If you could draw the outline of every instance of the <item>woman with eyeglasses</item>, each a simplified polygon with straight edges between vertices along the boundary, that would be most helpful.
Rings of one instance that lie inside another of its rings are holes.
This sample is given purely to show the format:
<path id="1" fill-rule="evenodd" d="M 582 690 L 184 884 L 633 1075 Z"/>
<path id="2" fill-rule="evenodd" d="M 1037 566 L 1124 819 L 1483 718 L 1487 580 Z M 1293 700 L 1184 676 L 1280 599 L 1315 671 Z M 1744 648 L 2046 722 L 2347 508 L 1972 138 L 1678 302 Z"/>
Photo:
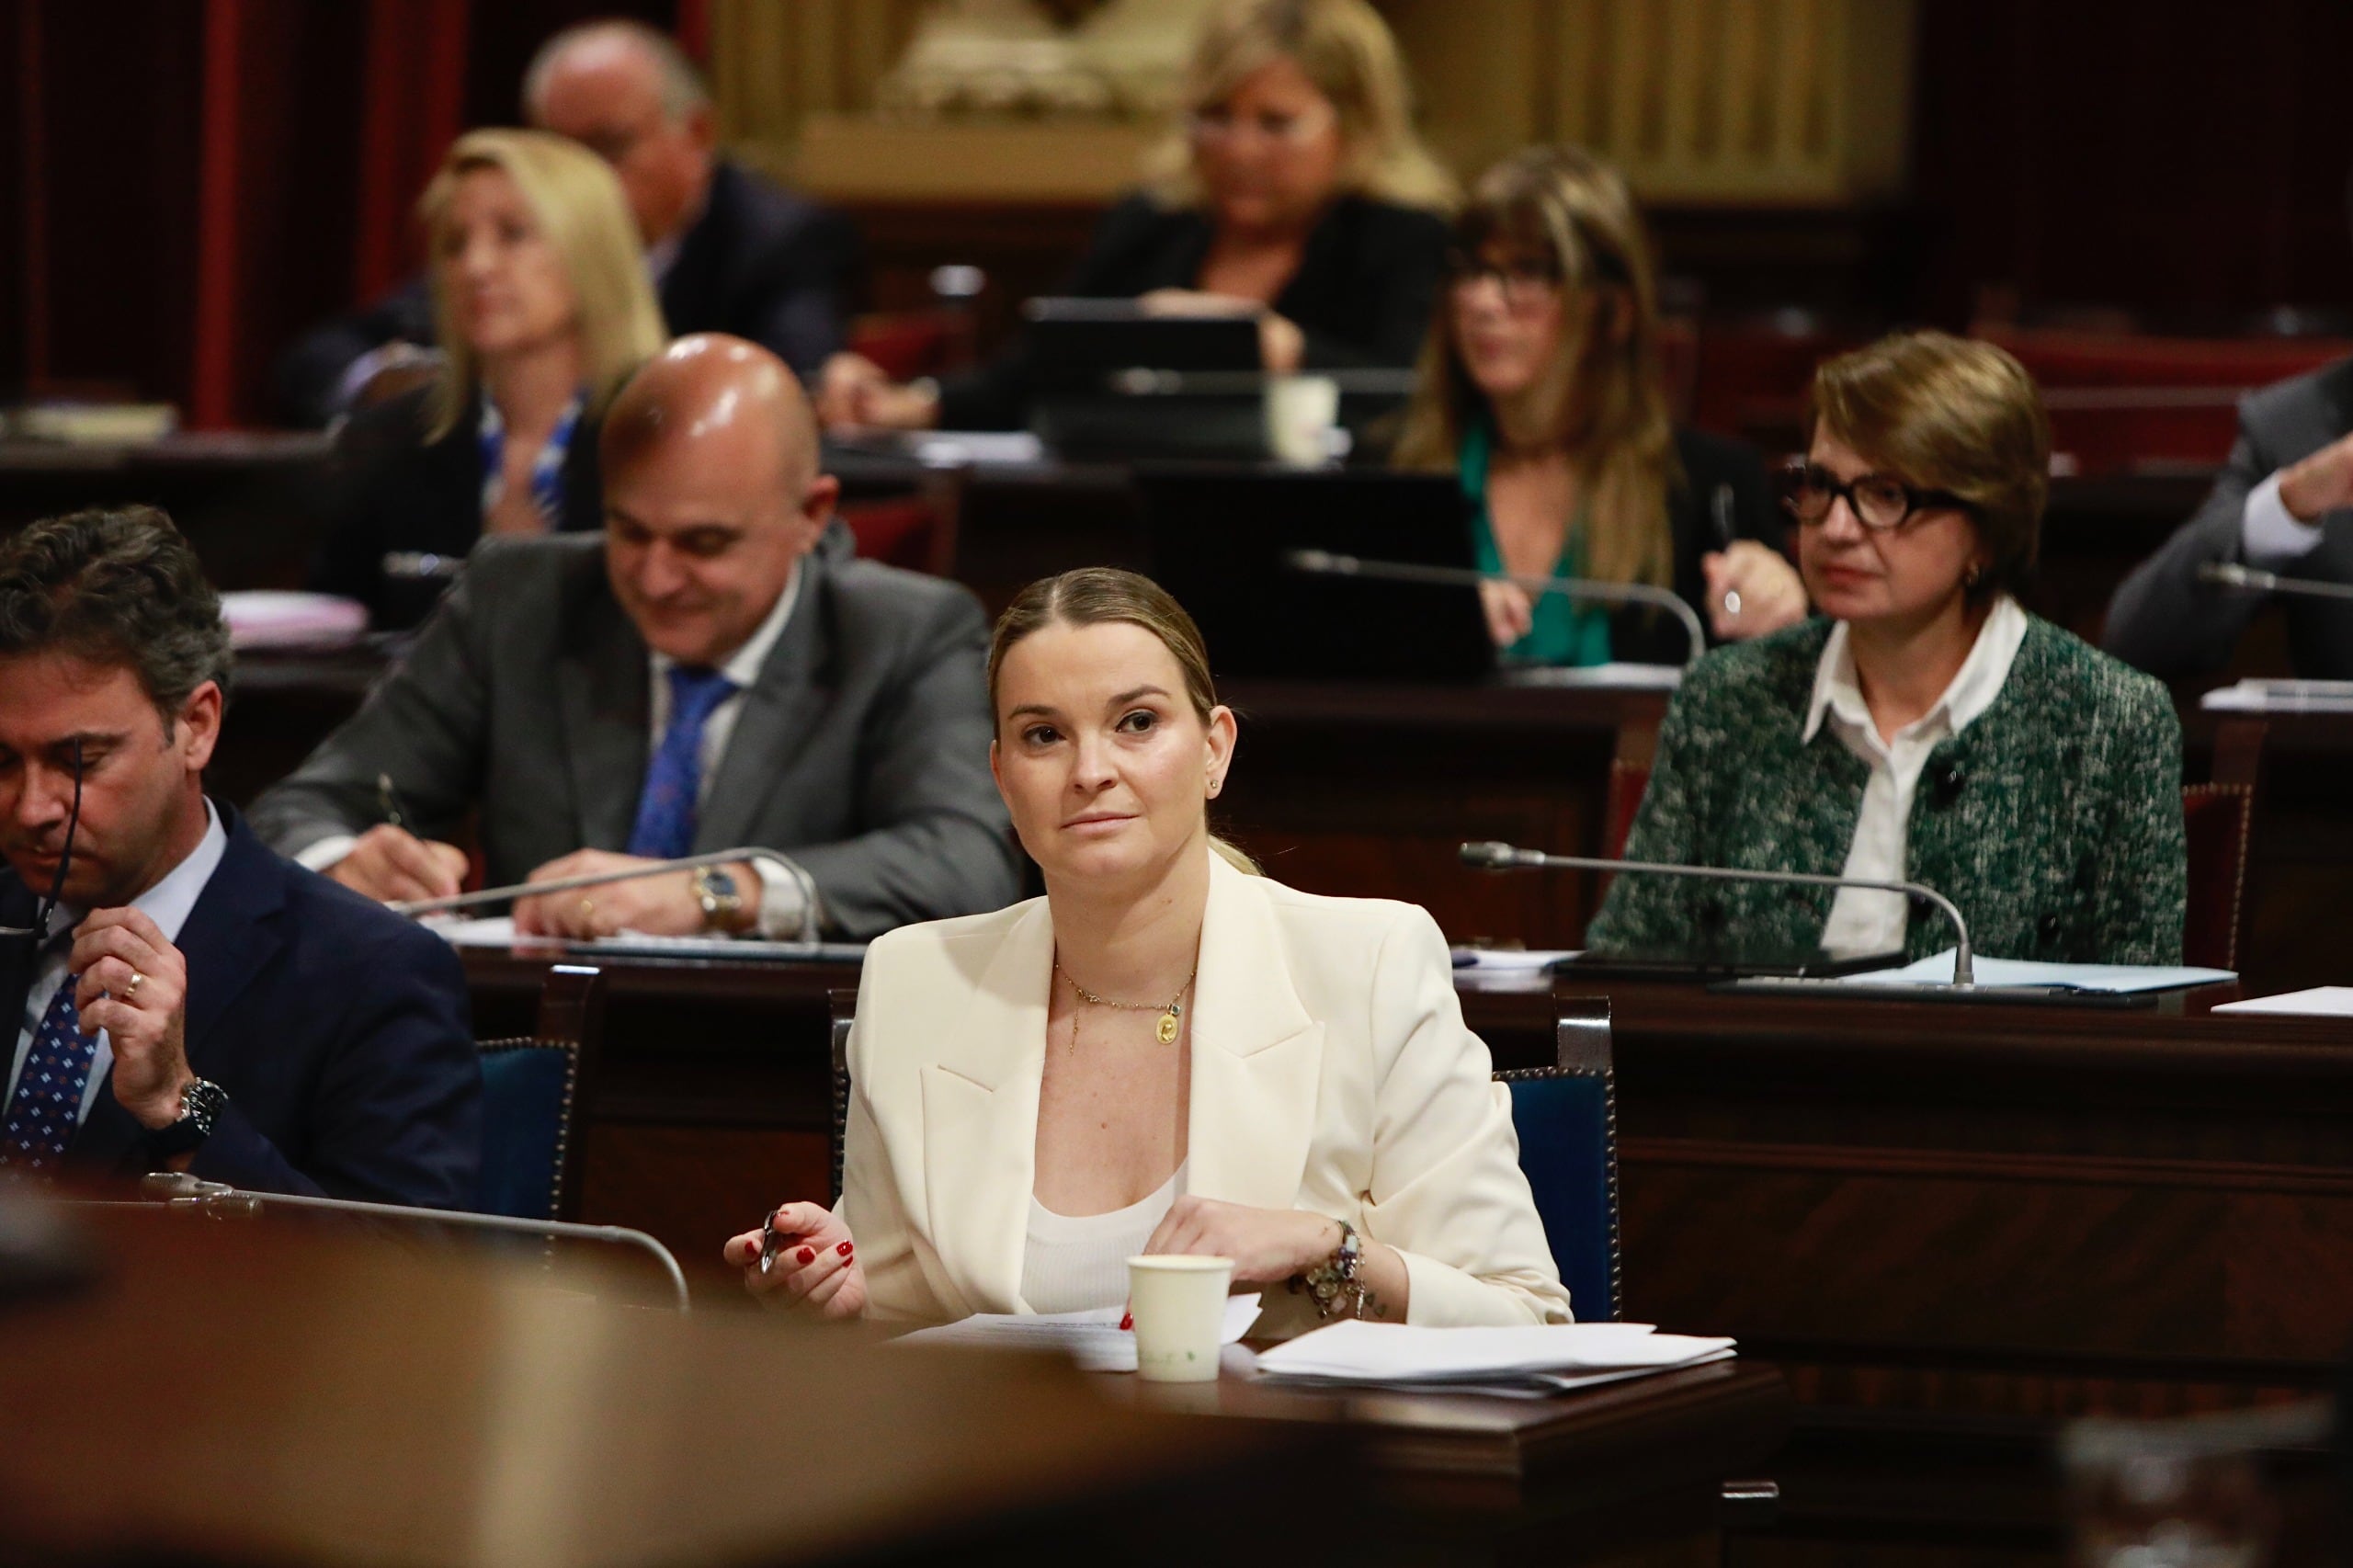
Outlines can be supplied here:
<path id="1" fill-rule="evenodd" d="M 2181 957 L 2186 878 L 2179 724 L 2165 687 L 2023 609 L 2013 594 L 2034 564 L 2049 469 L 2049 427 L 2035 383 L 2013 358 L 1994 345 L 1924 332 L 1893 336 L 1820 366 L 1810 396 L 1810 451 L 1786 480 L 1802 574 L 1822 619 L 1710 655 L 1688 676 L 1670 707 L 1626 858 L 1922 882 L 1960 906 L 1979 955 L 2072 962 L 2177 963 Z M 1953 943 L 1941 918 L 1913 919 L 1904 894 L 1620 875 L 1586 934 L 1591 948 L 1631 955 L 1820 950 L 1837 960 L 1896 951 L 1916 960 Z"/>
<path id="2" fill-rule="evenodd" d="M 1415 134 L 1404 71 L 1389 28 L 1365 0 L 1236 0 L 1211 17 L 1186 70 L 1179 131 L 1155 156 L 1157 182 L 1110 210 L 1060 294 L 1141 301 L 1147 309 L 1172 314 L 1256 312 L 1264 367 L 1271 371 L 1412 365 L 1438 292 L 1453 182 Z M 1027 419 L 1031 371 L 1018 346 L 973 373 L 900 384 L 861 356 L 839 354 L 824 369 L 818 408 L 827 427 L 1016 428 Z"/>
<path id="3" fill-rule="evenodd" d="M 1432 323 L 1395 460 L 1402 468 L 1458 472 L 1472 505 L 1479 565 L 1488 573 L 1592 579 L 1674 589 L 1720 641 L 1758 636 L 1802 619 L 1806 599 L 1796 572 L 1769 541 L 1778 534 L 1760 461 L 1751 449 L 1672 426 L 1660 368 L 1655 285 L 1645 231 L 1626 184 L 1609 165 L 1574 146 L 1529 148 L 1486 173 L 1454 224 L 1446 295 Z M 1493 637 L 1508 662 L 1574 666 L 1623 660 L 1682 664 L 1692 653 L 1683 624 L 1651 608 L 1626 608 L 1491 579 L 1481 591 Z"/>

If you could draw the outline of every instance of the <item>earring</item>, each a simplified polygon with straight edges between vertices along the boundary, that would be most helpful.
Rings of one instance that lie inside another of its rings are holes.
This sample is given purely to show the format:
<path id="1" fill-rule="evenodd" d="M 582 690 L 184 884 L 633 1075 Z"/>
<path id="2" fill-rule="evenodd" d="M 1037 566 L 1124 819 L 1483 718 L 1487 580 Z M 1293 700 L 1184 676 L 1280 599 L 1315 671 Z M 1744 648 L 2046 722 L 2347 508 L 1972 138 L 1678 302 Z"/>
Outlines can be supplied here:
<path id="1" fill-rule="evenodd" d="M 1965 588 L 1974 589 L 1984 578 L 1984 568 L 1973 562 L 1966 570 L 1963 580 Z"/>
<path id="2" fill-rule="evenodd" d="M 1215 799 L 1222 790 L 1222 779 L 1211 779 L 1209 784 L 1207 791 L 1209 798 Z"/>

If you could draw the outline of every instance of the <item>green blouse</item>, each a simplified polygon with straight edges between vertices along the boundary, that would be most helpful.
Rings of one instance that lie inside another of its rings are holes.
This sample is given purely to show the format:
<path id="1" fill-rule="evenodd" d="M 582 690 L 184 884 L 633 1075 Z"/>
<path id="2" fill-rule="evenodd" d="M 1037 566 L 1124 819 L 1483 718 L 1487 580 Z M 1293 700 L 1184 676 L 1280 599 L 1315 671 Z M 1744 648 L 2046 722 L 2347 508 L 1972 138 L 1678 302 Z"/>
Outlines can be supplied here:
<path id="1" fill-rule="evenodd" d="M 1607 606 L 1579 603 L 1559 593 L 1549 593 L 1534 598 L 1530 631 L 1501 653 L 1507 663 L 1582 667 L 1608 662 L 1611 658 L 1610 620 Z M 1458 460 L 1462 491 L 1472 505 L 1472 532 L 1478 567 L 1483 573 L 1500 574 L 1505 570 L 1485 497 L 1494 437 L 1484 418 L 1473 422 L 1464 434 Z M 1553 573 L 1564 576 L 1582 576 L 1585 514 L 1582 506 L 1573 519 Z"/>

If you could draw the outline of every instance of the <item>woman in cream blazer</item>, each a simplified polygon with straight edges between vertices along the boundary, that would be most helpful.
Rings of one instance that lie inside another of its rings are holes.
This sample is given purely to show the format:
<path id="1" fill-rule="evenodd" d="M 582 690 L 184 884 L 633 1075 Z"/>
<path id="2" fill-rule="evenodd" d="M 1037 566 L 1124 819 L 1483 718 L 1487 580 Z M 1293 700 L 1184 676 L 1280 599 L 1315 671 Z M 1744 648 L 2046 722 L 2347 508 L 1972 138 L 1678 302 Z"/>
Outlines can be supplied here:
<path id="1" fill-rule="evenodd" d="M 1044 869 L 1049 895 L 994 914 L 901 927 L 869 948 L 848 1055 L 852 1085 L 842 1199 L 834 1210 L 791 1203 L 727 1245 L 754 1291 L 847 1313 L 912 1322 L 1120 1302 L 1125 1273 L 1097 1270 L 1096 1299 L 1039 1301 L 1040 1225 L 1135 1224 L 1131 1251 L 1214 1253 L 1236 1258 L 1235 1283 L 1263 1291 L 1258 1335 L 1292 1335 L 1347 1309 L 1427 1324 L 1518 1324 L 1567 1320 L 1570 1309 L 1518 1159 L 1508 1097 L 1459 1011 L 1446 942 L 1427 913 L 1413 904 L 1311 896 L 1258 875 L 1207 834 L 1206 809 L 1232 756 L 1233 715 L 1215 704 L 1197 630 L 1158 587 L 1131 574 L 1092 569 L 1034 585 L 1006 613 L 990 662 L 997 774 L 1024 842 Z M 1369 1301 L 1328 1290 L 1345 1242 L 1358 1247 Z M 1111 1000 L 1114 977 L 1142 1004 Z"/>

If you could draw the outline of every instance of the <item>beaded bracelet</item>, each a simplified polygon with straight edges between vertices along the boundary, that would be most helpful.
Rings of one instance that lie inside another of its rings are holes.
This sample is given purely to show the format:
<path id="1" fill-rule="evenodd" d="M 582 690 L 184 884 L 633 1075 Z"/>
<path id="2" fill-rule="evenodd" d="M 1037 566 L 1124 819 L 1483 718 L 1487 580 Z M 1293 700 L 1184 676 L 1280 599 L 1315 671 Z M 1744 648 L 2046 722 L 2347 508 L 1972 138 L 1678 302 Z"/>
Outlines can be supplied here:
<path id="1" fill-rule="evenodd" d="M 1294 1275 L 1289 1282 L 1292 1291 L 1304 1290 L 1314 1301 L 1319 1318 L 1330 1318 L 1345 1308 L 1353 1317 L 1363 1318 L 1370 1291 L 1361 1279 L 1362 1246 L 1360 1236 L 1347 1221 L 1338 1220 L 1342 1238 L 1328 1258 L 1302 1275 Z"/>

